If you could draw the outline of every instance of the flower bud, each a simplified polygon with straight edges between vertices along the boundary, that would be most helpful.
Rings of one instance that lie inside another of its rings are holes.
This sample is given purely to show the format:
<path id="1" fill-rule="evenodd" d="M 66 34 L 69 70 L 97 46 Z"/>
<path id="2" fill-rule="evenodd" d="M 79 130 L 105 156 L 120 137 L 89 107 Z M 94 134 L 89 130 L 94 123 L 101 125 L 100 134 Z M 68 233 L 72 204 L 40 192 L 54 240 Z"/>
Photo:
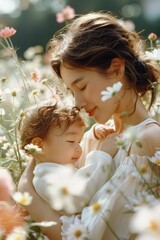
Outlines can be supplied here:
<path id="1" fill-rule="evenodd" d="M 148 39 L 153 41 L 157 39 L 157 35 L 155 33 L 151 33 L 148 35 Z"/>

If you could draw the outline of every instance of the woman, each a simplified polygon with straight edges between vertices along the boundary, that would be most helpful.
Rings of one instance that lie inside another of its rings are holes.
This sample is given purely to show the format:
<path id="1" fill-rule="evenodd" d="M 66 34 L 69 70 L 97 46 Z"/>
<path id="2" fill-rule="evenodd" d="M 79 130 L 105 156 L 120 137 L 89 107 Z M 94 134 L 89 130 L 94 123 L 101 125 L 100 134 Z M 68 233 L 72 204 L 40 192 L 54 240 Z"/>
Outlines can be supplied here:
<path id="1" fill-rule="evenodd" d="M 147 170 L 147 182 L 153 184 L 155 179 L 150 168 L 148 168 L 148 156 L 154 156 L 156 151 L 160 146 L 159 136 L 160 132 L 159 124 L 150 117 L 149 113 L 144 106 L 141 97 L 150 93 L 150 100 L 149 109 L 152 105 L 156 96 L 156 92 L 153 84 L 158 83 L 160 71 L 157 65 L 153 62 L 145 57 L 141 49 L 142 43 L 138 35 L 134 32 L 130 32 L 120 25 L 117 19 L 109 14 L 103 13 L 90 13 L 76 19 L 62 31 L 56 34 L 50 42 L 48 46 L 52 56 L 51 64 L 54 71 L 66 86 L 73 94 L 78 108 L 83 108 L 88 114 L 92 118 L 99 123 L 105 123 L 111 118 L 113 118 L 116 133 L 122 138 L 126 136 L 125 133 L 128 128 L 132 133 L 138 132 L 138 141 L 143 146 L 141 147 L 129 140 L 123 148 L 119 149 L 115 157 L 115 169 L 110 179 L 93 197 L 88 207 L 83 210 L 81 216 L 78 221 L 86 226 L 89 230 L 91 239 L 107 239 L 111 240 L 120 239 L 130 239 L 131 235 L 129 228 L 129 222 L 131 218 L 131 214 L 124 214 L 127 201 L 126 198 L 138 191 L 146 190 L 145 182 L 140 181 L 141 177 L 137 170 L 145 166 Z M 46 229 L 46 235 L 51 239 L 61 239 L 60 235 L 61 227 L 58 214 L 50 210 L 48 206 L 40 200 L 33 190 L 31 184 L 33 163 L 32 162 L 25 172 L 21 179 L 19 187 L 20 191 L 28 191 L 33 195 L 34 199 L 33 204 L 27 209 L 35 220 L 58 220 L 58 225 L 53 229 Z M 68 231 L 69 227 L 77 221 L 77 217 L 67 219 L 62 217 L 63 226 L 62 233 L 65 239 L 69 238 Z M 91 218 L 89 214 L 90 208 L 99 201 L 106 201 L 102 209 L 102 214 Z M 107 138 L 99 147 L 100 150 L 105 151 L 106 144 L 109 144 Z M 109 92 L 104 92 L 107 87 L 116 87 Z M 44 215 L 36 209 L 38 208 L 43 209 Z M 86 151 L 91 150 L 89 145 Z M 80 161 L 81 167 L 84 161 Z M 115 88 L 119 86 L 118 90 Z"/>

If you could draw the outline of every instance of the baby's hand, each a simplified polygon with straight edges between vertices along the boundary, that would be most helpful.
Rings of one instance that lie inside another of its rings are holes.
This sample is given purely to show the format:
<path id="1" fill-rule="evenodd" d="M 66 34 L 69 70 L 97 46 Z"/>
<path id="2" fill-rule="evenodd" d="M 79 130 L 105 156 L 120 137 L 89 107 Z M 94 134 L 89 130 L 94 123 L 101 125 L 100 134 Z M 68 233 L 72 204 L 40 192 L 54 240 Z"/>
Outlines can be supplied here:
<path id="1" fill-rule="evenodd" d="M 99 140 L 104 139 L 110 134 L 115 132 L 114 129 L 102 124 L 96 124 L 94 127 L 94 132 L 95 138 L 97 138 Z"/>

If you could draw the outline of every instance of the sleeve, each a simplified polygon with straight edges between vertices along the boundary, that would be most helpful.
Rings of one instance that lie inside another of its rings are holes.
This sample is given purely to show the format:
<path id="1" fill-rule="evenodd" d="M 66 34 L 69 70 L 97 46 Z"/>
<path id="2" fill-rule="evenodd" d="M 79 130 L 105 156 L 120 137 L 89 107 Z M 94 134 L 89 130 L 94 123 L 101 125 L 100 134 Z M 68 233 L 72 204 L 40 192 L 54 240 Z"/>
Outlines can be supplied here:
<path id="1" fill-rule="evenodd" d="M 35 189 L 35 190 L 41 198 L 43 198 L 51 207 L 51 198 L 52 194 L 49 190 L 49 186 L 52 185 L 53 185 L 53 183 L 48 181 L 48 177 L 50 176 L 54 176 L 59 170 L 59 172 L 63 171 L 64 166 L 54 163 L 49 163 L 45 162 L 47 163 L 41 163 L 37 165 L 36 166 L 33 172 L 34 175 L 33 178 L 32 182 Z M 58 179 L 57 180 L 58 182 Z"/>
<path id="2" fill-rule="evenodd" d="M 89 202 L 93 196 L 98 190 L 98 189 L 102 187 L 105 182 L 107 182 L 110 176 L 112 169 L 112 162 L 113 164 L 112 158 L 109 154 L 102 151 L 94 150 L 96 151 L 92 151 L 87 155 L 86 159 L 85 166 L 79 169 L 78 168 L 77 175 L 81 176 L 85 178 L 85 192 L 82 197 L 85 205 L 88 205 Z M 81 208 L 79 212 L 83 209 Z"/>
<path id="3" fill-rule="evenodd" d="M 83 191 L 78 194 L 74 194 L 74 191 L 68 193 L 68 198 L 70 200 L 72 207 L 68 208 L 70 211 L 66 213 L 71 214 L 80 213 L 82 210 L 89 202 L 93 196 L 97 191 L 108 179 L 110 174 L 112 163 L 112 157 L 107 153 L 100 151 L 91 151 L 87 156 L 86 162 L 85 166 L 80 169 L 74 169 L 74 175 L 83 179 L 84 186 Z M 54 208 L 57 197 L 52 197 L 54 189 L 62 187 L 57 185 L 59 184 L 52 181 L 48 183 L 47 176 L 57 175 L 58 171 L 63 172 L 65 166 L 56 164 L 49 165 L 45 164 L 40 164 L 35 167 L 34 173 L 33 184 L 37 193 L 53 208 Z M 67 205 L 63 206 L 58 210 L 65 213 L 67 209 Z M 71 178 L 70 184 L 74 185 L 74 183 Z M 67 195 L 66 197 L 66 205 L 67 203 Z M 68 181 L 66 178 L 64 181 Z M 51 191 L 52 188 L 52 193 Z"/>
<path id="4" fill-rule="evenodd" d="M 103 185 L 109 178 L 112 165 L 112 157 L 107 153 L 100 151 L 91 151 L 87 156 L 85 166 L 77 170 L 75 174 L 78 176 L 82 177 L 84 180 L 84 185 L 85 187 L 81 194 L 77 196 L 78 195 L 71 195 L 73 211 L 69 214 L 81 213 L 82 209 L 89 204 L 90 201 L 93 196 Z"/>
<path id="5" fill-rule="evenodd" d="M 128 211 L 127 204 L 133 199 L 134 199 L 137 193 L 146 192 L 150 190 L 149 186 L 155 184 L 157 180 L 150 168 L 148 163 L 148 159 L 146 157 L 132 156 L 126 157 L 123 162 L 119 165 L 113 175 L 96 193 L 91 200 L 88 206 L 83 209 L 81 216 L 81 222 L 88 230 L 90 235 L 89 239 L 96 240 L 102 240 L 107 239 L 111 240 L 122 239 L 130 239 L 131 234 L 129 226 L 131 218 L 133 215 L 133 211 Z M 62 231 L 65 229 L 70 228 L 70 222 L 67 226 L 67 221 L 63 221 L 63 217 L 60 219 L 65 226 L 63 226 Z M 72 226 L 74 223 L 74 219 L 72 219 Z M 65 239 L 69 240 L 69 236 Z"/>
<path id="6" fill-rule="evenodd" d="M 50 206 L 50 194 L 47 189 L 46 184 L 48 184 L 45 179 L 48 174 L 52 174 L 54 175 L 58 167 L 57 165 L 56 168 L 50 167 L 50 165 L 48 170 L 48 166 L 44 164 L 40 164 L 36 166 L 33 172 L 34 175 L 33 180 L 32 182 L 35 189 L 35 190 L 41 198 L 43 198 Z"/>

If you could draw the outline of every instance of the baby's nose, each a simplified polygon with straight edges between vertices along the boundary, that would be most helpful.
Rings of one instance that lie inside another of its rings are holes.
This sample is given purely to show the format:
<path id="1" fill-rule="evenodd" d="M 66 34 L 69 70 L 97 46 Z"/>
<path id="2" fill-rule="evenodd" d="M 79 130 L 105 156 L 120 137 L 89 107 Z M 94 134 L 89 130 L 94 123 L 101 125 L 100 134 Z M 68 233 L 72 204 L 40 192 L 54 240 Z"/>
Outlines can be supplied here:
<path id="1" fill-rule="evenodd" d="M 80 145 L 78 146 L 77 146 L 76 150 L 76 154 L 80 157 L 82 153 L 82 149 Z"/>

